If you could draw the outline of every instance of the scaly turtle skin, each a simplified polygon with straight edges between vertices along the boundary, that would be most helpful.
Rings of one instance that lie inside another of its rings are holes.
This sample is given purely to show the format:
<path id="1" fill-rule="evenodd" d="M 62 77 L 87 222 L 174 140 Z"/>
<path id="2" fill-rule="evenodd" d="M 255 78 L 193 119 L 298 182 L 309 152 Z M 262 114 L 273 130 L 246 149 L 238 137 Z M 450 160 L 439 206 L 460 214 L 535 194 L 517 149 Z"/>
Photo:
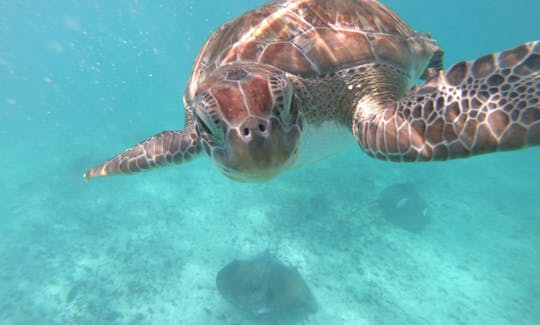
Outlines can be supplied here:
<path id="1" fill-rule="evenodd" d="M 428 34 L 416 32 L 387 7 L 374 0 L 281 0 L 268 3 L 229 22 L 212 34 L 197 57 L 184 98 L 186 121 L 184 130 L 162 132 L 125 151 L 110 160 L 87 171 L 84 178 L 121 173 L 130 173 L 157 166 L 190 161 L 204 150 L 227 177 L 241 181 L 260 181 L 268 179 L 297 164 L 299 153 L 309 161 L 320 159 L 349 144 L 343 134 L 353 135 L 360 147 L 370 156 L 389 161 L 429 161 L 468 157 L 479 154 L 523 148 L 540 144 L 540 41 L 531 42 L 503 52 L 487 55 L 470 62 L 461 62 L 442 72 L 442 51 Z M 409 88 L 417 78 L 428 79 L 424 85 Z"/>

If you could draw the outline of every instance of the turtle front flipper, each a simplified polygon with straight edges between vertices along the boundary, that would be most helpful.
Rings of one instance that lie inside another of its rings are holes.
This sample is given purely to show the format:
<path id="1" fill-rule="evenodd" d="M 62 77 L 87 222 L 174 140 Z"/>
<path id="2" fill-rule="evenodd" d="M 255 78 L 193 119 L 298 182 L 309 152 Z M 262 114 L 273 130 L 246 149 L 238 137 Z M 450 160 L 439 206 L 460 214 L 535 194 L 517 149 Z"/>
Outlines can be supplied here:
<path id="1" fill-rule="evenodd" d="M 373 115 L 357 114 L 353 123 L 353 130 L 358 142 L 365 152 L 376 158 L 394 161 L 423 161 L 452 159 L 499 151 L 513 150 L 540 144 L 540 41 L 536 41 L 502 52 L 484 56 L 470 62 L 460 62 L 445 72 L 441 72 L 422 86 L 413 88 L 397 103 L 375 111 Z"/>
<path id="2" fill-rule="evenodd" d="M 84 173 L 84 178 L 87 180 L 94 177 L 105 176 L 117 174 L 128 174 L 155 167 L 162 166 L 173 163 L 177 164 L 189 161 L 200 154 L 201 150 L 199 139 L 195 131 L 190 129 L 176 131 L 164 131 L 149 138 L 137 145 L 128 149 L 122 153 L 107 161 L 90 169 Z"/>

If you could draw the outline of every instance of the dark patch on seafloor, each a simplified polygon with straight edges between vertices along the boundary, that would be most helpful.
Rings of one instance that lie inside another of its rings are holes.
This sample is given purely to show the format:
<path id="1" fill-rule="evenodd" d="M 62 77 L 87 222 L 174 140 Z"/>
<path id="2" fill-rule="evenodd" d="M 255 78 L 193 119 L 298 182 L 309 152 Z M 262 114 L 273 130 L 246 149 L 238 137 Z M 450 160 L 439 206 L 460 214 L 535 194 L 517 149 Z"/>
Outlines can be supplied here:
<path id="1" fill-rule="evenodd" d="M 420 232 L 429 222 L 429 218 L 427 214 L 427 205 L 425 201 L 420 195 L 413 184 L 408 182 L 391 185 L 382 190 L 376 202 L 382 216 L 389 222 L 401 228 L 411 232 Z"/>
<path id="2" fill-rule="evenodd" d="M 285 265 L 270 253 L 264 252 L 249 260 L 234 260 L 221 269 L 217 275 L 216 282 L 218 290 L 225 300 L 241 310 L 260 320 L 299 320 L 317 311 L 317 304 L 310 290 L 296 269 Z"/>

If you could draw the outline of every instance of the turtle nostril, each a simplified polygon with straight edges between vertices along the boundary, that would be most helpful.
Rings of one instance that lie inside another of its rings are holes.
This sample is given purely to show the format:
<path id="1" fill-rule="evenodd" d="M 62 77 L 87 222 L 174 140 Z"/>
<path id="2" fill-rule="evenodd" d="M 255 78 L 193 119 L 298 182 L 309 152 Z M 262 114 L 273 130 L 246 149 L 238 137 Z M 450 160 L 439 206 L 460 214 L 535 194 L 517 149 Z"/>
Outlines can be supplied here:
<path id="1" fill-rule="evenodd" d="M 268 138 L 269 126 L 268 121 L 263 119 L 259 118 L 250 117 L 244 121 L 238 130 L 239 136 L 243 138 L 246 141 L 251 141 L 252 137 L 259 138 Z"/>

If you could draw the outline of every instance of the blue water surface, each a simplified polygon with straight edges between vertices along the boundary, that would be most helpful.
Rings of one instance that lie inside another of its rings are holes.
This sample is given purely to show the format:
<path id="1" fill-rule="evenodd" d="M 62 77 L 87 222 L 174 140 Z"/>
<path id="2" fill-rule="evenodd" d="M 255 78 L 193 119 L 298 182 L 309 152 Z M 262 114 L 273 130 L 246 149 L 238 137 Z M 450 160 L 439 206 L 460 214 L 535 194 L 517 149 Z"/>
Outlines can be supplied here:
<path id="1" fill-rule="evenodd" d="M 0 0 L 0 324 L 255 324 L 261 321 L 249 317 L 221 298 L 215 286 L 215 277 L 220 268 L 235 258 L 247 258 L 268 249 L 289 265 L 297 268 L 316 296 L 320 309 L 303 321 L 308 324 L 538 324 L 540 319 L 540 150 L 536 148 L 440 163 L 394 164 L 370 159 L 355 147 L 317 164 L 288 172 L 271 182 L 255 184 L 235 183 L 221 175 L 206 158 L 187 164 L 127 177 L 110 177 L 85 183 L 81 175 L 87 168 L 162 130 L 180 129 L 183 125 L 182 95 L 196 54 L 210 33 L 226 21 L 265 2 L 252 0 L 205 1 L 136 1 Z M 411 0 L 384 0 L 417 30 L 431 32 L 445 50 L 447 65 L 540 38 L 539 0 Z M 409 181 L 426 201 L 431 221 L 421 233 L 410 233 L 381 218 L 375 203 L 385 187 Z"/>

